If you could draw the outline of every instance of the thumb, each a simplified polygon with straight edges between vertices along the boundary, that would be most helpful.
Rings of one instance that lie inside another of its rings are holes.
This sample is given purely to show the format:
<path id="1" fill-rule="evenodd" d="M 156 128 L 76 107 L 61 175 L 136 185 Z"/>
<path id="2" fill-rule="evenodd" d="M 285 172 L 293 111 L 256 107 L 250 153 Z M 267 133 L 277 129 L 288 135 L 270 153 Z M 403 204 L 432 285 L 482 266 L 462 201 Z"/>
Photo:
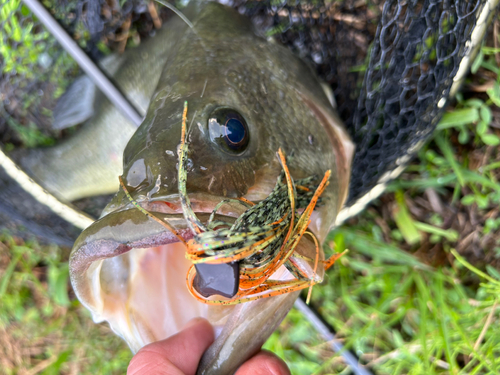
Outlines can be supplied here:
<path id="1" fill-rule="evenodd" d="M 127 375 L 194 375 L 200 359 L 203 353 L 214 340 L 214 334 L 212 326 L 204 319 L 198 318 L 190 321 L 184 330 L 171 337 L 164 340 L 152 343 L 144 347 L 132 358 L 127 371 Z"/>

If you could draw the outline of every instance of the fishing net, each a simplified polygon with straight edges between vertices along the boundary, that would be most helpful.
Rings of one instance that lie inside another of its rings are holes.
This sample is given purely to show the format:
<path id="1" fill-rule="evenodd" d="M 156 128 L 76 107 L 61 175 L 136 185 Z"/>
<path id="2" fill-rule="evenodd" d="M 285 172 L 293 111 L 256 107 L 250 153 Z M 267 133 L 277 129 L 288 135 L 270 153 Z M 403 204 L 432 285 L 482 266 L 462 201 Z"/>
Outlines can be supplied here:
<path id="1" fill-rule="evenodd" d="M 470 41 L 482 12 L 493 13 L 486 0 L 386 0 L 345 0 L 341 1 L 301 0 L 280 1 L 276 0 L 220 0 L 251 18 L 259 33 L 274 38 L 307 60 L 334 92 L 339 113 L 356 144 L 348 206 L 352 205 L 390 175 L 398 166 L 407 162 L 408 158 L 433 131 L 449 100 L 450 90 L 464 57 L 470 55 L 476 40 Z M 54 39 L 19 0 L 0 0 L 2 6 L 0 24 L 2 31 L 0 39 L 0 140 L 9 147 L 45 145 L 71 134 L 75 130 L 55 131 L 50 129 L 51 111 L 58 96 L 79 72 L 75 63 L 57 44 Z M 153 34 L 157 25 L 172 15 L 170 11 L 144 0 L 112 1 L 67 1 L 45 4 L 94 60 L 111 51 L 119 51 Z M 186 1 L 175 1 L 175 6 L 182 7 Z"/>
<path id="2" fill-rule="evenodd" d="M 387 177 L 387 173 L 407 162 L 409 157 L 434 130 L 444 111 L 452 85 L 464 57 L 470 54 L 472 33 L 482 10 L 492 13 L 485 1 L 477 0 L 435 1 L 391 1 L 368 1 L 288 1 L 247 1 L 239 5 L 239 9 L 253 18 L 256 25 L 260 25 L 268 35 L 274 35 L 282 42 L 314 65 L 319 75 L 330 84 L 336 97 L 339 113 L 356 145 L 349 196 L 347 204 L 351 205 Z"/>

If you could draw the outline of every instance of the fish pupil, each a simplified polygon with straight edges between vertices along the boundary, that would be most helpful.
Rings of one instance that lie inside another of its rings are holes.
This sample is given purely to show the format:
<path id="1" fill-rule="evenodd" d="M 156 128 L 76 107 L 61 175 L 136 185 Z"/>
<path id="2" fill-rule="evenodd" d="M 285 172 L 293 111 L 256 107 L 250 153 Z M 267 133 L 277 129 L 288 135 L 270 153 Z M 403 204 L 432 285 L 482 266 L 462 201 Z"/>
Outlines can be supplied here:
<path id="1" fill-rule="evenodd" d="M 236 111 L 230 108 L 216 108 L 211 114 L 208 120 L 208 127 L 211 140 L 223 150 L 230 153 L 241 153 L 246 149 L 249 142 L 249 130 L 245 119 Z"/>
<path id="2" fill-rule="evenodd" d="M 236 145 L 240 143 L 244 140 L 246 134 L 246 130 L 242 122 L 235 118 L 227 120 L 225 131 L 227 141 L 231 144 Z"/>

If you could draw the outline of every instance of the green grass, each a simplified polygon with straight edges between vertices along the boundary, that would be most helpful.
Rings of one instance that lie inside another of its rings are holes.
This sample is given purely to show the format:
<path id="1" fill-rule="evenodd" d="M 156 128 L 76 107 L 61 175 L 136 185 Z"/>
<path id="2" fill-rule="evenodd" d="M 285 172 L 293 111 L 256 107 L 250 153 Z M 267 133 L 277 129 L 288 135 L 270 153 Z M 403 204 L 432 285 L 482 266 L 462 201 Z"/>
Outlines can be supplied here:
<path id="1" fill-rule="evenodd" d="M 102 374 L 123 374 L 131 357 L 128 347 L 104 325 L 95 325 L 87 311 L 71 294 L 68 279 L 68 253 L 54 246 L 41 247 L 35 242 L 24 243 L 3 232 L 0 236 L 0 374 Z"/>
<path id="2" fill-rule="evenodd" d="M 376 229 L 370 233 L 363 227 L 340 228 L 331 235 L 339 251 L 349 247 L 350 251 L 329 273 L 325 284 L 314 289 L 312 304 L 338 333 L 339 340 L 378 374 L 426 374 L 449 373 L 457 374 L 484 373 L 497 374 L 500 366 L 500 338 L 495 322 L 498 315 L 498 298 L 500 294 L 500 275 L 496 269 L 488 268 L 490 275 L 467 269 L 463 264 L 468 264 L 461 257 L 461 262 L 452 259 L 453 267 L 429 267 L 401 250 L 377 238 Z M 288 316 L 280 328 L 268 341 L 266 346 L 285 359 L 295 374 L 321 374 L 340 373 L 347 369 L 339 355 L 332 352 L 303 319 L 297 311 Z M 478 288 L 479 281 L 485 283 Z"/>

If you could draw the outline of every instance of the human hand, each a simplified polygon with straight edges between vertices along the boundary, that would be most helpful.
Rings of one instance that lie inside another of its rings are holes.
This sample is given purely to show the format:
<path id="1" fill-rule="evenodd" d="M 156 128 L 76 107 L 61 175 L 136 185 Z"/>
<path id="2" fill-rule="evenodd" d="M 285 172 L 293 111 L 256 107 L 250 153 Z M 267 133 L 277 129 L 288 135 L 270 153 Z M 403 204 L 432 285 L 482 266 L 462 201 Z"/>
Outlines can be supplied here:
<path id="1" fill-rule="evenodd" d="M 142 348 L 132 359 L 128 368 L 127 375 L 194 375 L 202 355 L 214 340 L 214 332 L 210 324 L 204 319 L 199 318 L 190 321 L 184 330 L 167 339 L 150 344 Z M 290 373 L 285 363 L 271 352 L 261 351 L 241 366 L 234 375 L 289 375 Z"/>

